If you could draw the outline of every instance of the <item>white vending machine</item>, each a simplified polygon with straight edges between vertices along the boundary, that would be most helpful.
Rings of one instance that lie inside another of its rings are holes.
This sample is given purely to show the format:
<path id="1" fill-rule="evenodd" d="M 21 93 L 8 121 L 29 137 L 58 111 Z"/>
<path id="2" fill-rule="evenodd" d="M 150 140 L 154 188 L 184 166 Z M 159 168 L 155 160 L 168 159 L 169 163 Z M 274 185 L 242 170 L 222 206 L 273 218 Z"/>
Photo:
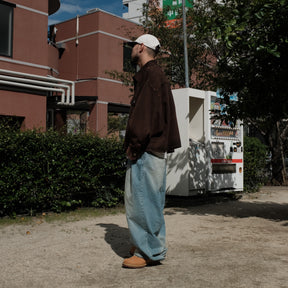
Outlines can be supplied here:
<path id="1" fill-rule="evenodd" d="M 242 124 L 239 120 L 234 126 L 219 119 L 216 116 L 222 113 L 223 107 L 220 102 L 221 97 L 218 93 L 210 91 L 205 91 L 189 88 L 172 90 L 174 98 L 179 129 L 182 147 L 175 150 L 173 154 L 168 154 L 167 165 L 167 195 L 188 196 L 213 192 L 236 191 L 243 191 L 243 129 Z"/>

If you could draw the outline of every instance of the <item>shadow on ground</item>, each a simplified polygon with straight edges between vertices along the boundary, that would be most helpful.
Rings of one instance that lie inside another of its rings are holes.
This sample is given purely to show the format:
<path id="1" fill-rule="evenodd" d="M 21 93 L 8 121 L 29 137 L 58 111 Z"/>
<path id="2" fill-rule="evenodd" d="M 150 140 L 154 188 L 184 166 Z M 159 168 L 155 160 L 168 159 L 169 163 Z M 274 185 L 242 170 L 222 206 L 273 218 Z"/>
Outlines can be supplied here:
<path id="1" fill-rule="evenodd" d="M 223 195 L 196 197 L 168 197 L 167 200 L 166 207 L 169 208 L 165 213 L 167 215 L 172 215 L 177 212 L 180 212 L 184 214 L 199 215 L 203 215 L 207 214 L 227 216 L 236 218 L 257 217 L 277 221 L 283 221 L 288 220 L 288 203 L 263 202 L 255 200 L 253 201 L 240 201 L 241 197 L 240 195 L 229 194 L 227 195 Z"/>
<path id="2" fill-rule="evenodd" d="M 123 258 L 125 258 L 129 256 L 128 252 L 131 247 L 129 239 L 130 239 L 129 232 L 127 228 L 121 227 L 115 224 L 100 223 L 96 225 L 105 228 L 105 241 L 110 245 L 112 250 L 119 256 Z"/>
<path id="3" fill-rule="evenodd" d="M 182 197 L 168 196 L 166 200 L 165 215 L 173 215 L 177 213 L 181 213 L 184 215 L 216 215 L 228 217 L 241 218 L 256 217 L 274 221 L 287 221 L 281 225 L 288 226 L 288 203 L 278 203 L 271 201 L 272 202 L 257 201 L 257 199 L 248 201 L 241 200 L 242 195 L 224 193 L 222 194 L 208 195 L 193 197 Z M 129 239 L 130 238 L 128 229 L 114 224 L 101 223 L 96 225 L 105 228 L 105 241 L 110 245 L 112 250 L 119 256 L 123 258 L 129 257 L 130 242 Z"/>

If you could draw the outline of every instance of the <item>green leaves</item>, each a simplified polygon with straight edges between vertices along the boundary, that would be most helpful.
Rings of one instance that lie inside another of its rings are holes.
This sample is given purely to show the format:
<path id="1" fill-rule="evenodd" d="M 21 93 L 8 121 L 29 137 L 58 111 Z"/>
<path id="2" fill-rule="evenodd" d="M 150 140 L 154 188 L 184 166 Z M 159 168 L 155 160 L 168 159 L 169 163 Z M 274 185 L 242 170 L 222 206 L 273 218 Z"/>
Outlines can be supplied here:
<path id="1" fill-rule="evenodd" d="M 229 106 L 229 99 L 224 103 L 228 105 L 226 118 L 234 119 L 241 119 L 259 129 L 269 145 L 270 151 L 283 151 L 282 142 L 277 139 L 273 141 L 267 141 L 277 131 L 277 124 L 288 118 L 288 99 L 287 95 L 288 87 L 287 77 L 288 73 L 288 0 L 225 0 L 221 1 L 211 0 L 198 0 L 190 11 L 191 19 L 195 20 L 195 25 L 190 32 L 198 43 L 204 43 L 209 57 L 215 60 L 209 63 L 209 70 L 204 60 L 194 73 L 203 77 L 203 83 L 211 85 L 204 89 L 213 89 L 220 88 L 225 92 L 229 94 L 237 91 L 238 101 Z M 277 177 L 277 183 L 286 183 L 278 176 L 285 175 L 281 159 L 277 153 L 272 153 L 273 163 L 277 163 L 271 177 Z M 287 140 L 287 122 L 283 121 L 285 125 L 283 132 Z"/>
<path id="2" fill-rule="evenodd" d="M 261 185 L 264 185 L 267 180 L 265 176 L 266 167 L 267 147 L 263 144 L 261 142 L 258 138 L 250 137 L 244 137 L 244 145 L 245 149 L 244 154 L 244 188 L 246 192 L 254 192 L 258 190 Z"/>
<path id="3" fill-rule="evenodd" d="M 57 212 L 73 209 L 79 206 L 91 206 L 96 199 L 104 199 L 101 206 L 107 207 L 114 206 L 123 200 L 123 194 L 118 191 L 123 191 L 125 170 L 125 155 L 122 150 L 122 143 L 114 139 L 103 139 L 90 135 L 63 135 L 50 131 L 46 133 L 39 133 L 35 131 L 17 132 L 6 129 L 0 129 L 0 215 L 31 214 L 52 210 Z"/>
<path id="4" fill-rule="evenodd" d="M 241 119 L 250 118 L 265 117 L 270 114 L 277 120 L 287 118 L 288 114 L 287 108 L 288 100 L 287 96 L 288 84 L 287 78 L 288 72 L 288 21 L 288 1 L 262 0 L 226 0 L 223 4 L 219 4 L 215 1 L 209 0 L 200 0 L 191 11 L 191 18 L 194 18 L 196 27 L 193 31 L 195 38 L 199 43 L 206 41 L 206 46 L 211 58 L 216 59 L 210 71 L 213 71 L 213 87 L 220 87 L 226 91 L 238 92 L 240 101 L 238 103 Z M 199 69 L 205 71 L 205 66 Z M 245 106 L 245 102 L 250 104 Z M 271 101 L 273 94 L 273 103 Z"/>

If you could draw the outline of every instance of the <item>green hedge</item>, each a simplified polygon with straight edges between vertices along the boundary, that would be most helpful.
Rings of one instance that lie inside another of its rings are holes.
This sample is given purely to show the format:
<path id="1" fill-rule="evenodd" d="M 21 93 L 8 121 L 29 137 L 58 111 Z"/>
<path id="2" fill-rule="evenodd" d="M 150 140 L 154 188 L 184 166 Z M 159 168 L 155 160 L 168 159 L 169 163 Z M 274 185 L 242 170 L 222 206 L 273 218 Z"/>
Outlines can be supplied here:
<path id="1" fill-rule="evenodd" d="M 16 132 L 1 128 L 0 133 L 0 216 L 22 214 L 33 214 L 45 211 L 54 211 L 58 212 L 80 206 L 111 207 L 123 201 L 123 191 L 125 172 L 125 155 L 122 148 L 122 143 L 113 139 L 103 139 L 90 135 L 62 135 L 52 131 L 41 133 L 36 131 Z"/>
<path id="2" fill-rule="evenodd" d="M 106 207 L 112 207 L 123 202 L 126 158 L 122 148 L 122 142 L 112 139 L 104 139 L 91 135 L 65 135 L 51 131 L 43 133 L 35 131 L 16 132 L 12 130 L 0 128 L 0 216 L 22 214 L 27 214 L 31 215 L 45 211 L 52 211 L 59 212 L 81 206 Z M 257 190 L 265 181 L 265 170 L 267 149 L 257 138 L 245 137 L 244 142 L 244 189 L 249 192 Z"/>
<path id="3" fill-rule="evenodd" d="M 266 166 L 267 148 L 258 138 L 252 137 L 244 137 L 244 190 L 247 192 L 254 192 L 258 190 L 261 185 L 264 185 L 267 179 L 266 172 Z"/>

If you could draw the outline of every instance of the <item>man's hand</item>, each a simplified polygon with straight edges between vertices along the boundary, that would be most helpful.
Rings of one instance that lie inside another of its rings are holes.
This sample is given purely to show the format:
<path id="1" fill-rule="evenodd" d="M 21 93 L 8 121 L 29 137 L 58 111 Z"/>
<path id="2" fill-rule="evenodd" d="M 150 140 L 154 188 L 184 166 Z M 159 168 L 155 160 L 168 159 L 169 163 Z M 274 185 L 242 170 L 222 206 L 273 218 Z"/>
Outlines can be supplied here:
<path id="1" fill-rule="evenodd" d="M 137 154 L 134 152 L 132 152 L 130 146 L 129 146 L 126 152 L 126 155 L 128 159 L 132 161 L 136 161 L 137 159 Z"/>

